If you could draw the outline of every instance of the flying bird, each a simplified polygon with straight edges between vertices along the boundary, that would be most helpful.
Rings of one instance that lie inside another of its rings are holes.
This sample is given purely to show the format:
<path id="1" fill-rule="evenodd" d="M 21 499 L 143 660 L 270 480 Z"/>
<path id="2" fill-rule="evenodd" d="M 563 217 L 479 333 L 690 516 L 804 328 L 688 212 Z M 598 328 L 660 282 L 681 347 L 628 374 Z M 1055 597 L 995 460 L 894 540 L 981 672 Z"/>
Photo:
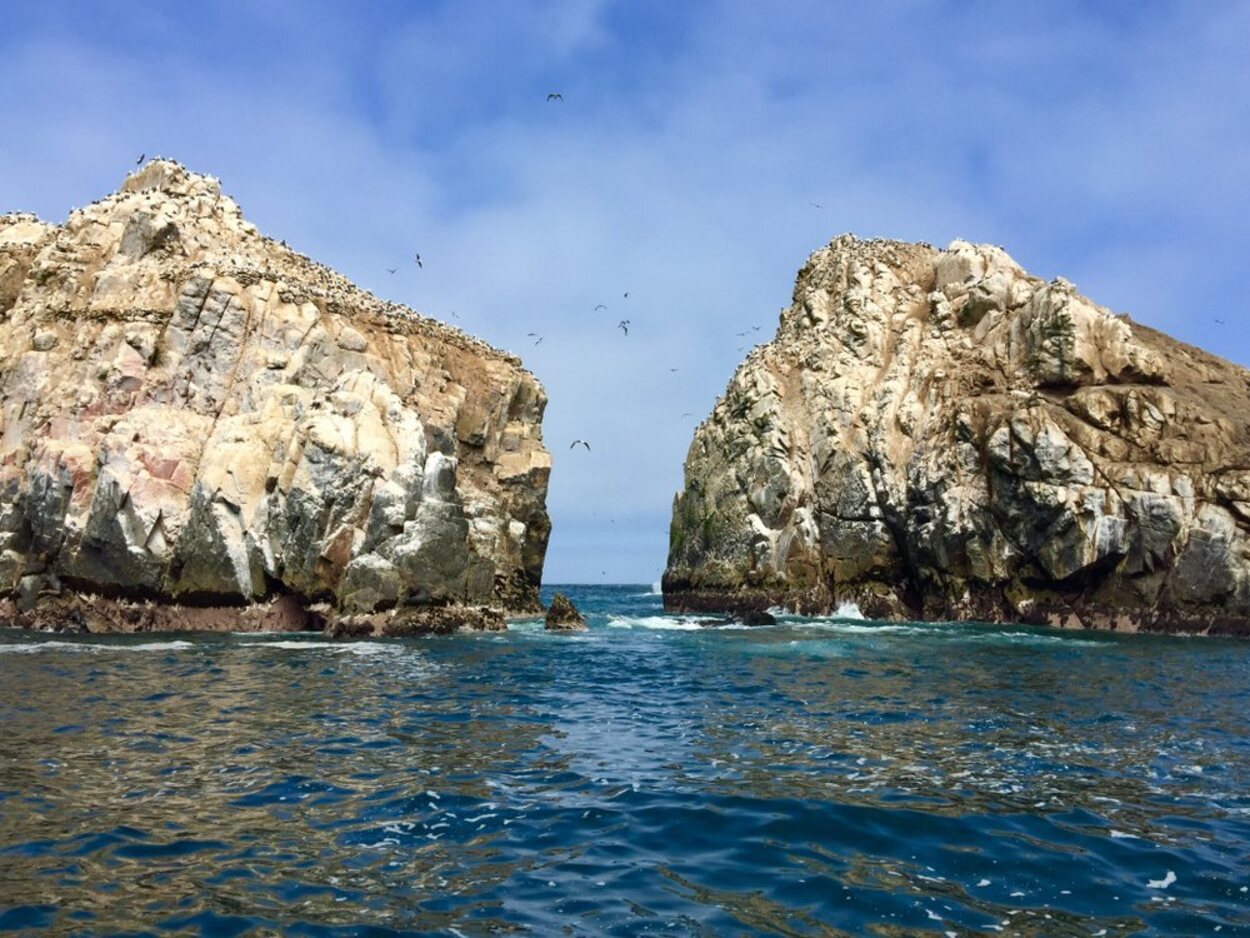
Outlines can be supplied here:
<path id="1" fill-rule="evenodd" d="M 146 155 L 145 153 L 141 153 L 137 160 L 135 165 L 138 166 L 142 164 L 144 160 Z"/>
<path id="2" fill-rule="evenodd" d="M 1225 321 L 1221 319 L 1217 318 L 1214 318 L 1214 320 L 1217 324 L 1224 325 Z"/>
<path id="3" fill-rule="evenodd" d="M 460 318 L 457 312 L 455 311 L 450 311 L 450 315 L 454 318 L 458 320 Z"/>
<path id="4" fill-rule="evenodd" d="M 534 332 L 527 333 L 527 337 L 536 338 L 534 345 L 536 346 L 542 342 L 544 337 Z"/>
<path id="5" fill-rule="evenodd" d="M 387 268 L 388 273 L 393 275 L 397 272 L 397 268 Z"/>
<path id="6" fill-rule="evenodd" d="M 752 327 L 752 331 L 760 331 L 761 327 L 760 325 L 756 325 Z"/>
<path id="7" fill-rule="evenodd" d="M 817 209 L 823 209 L 823 206 L 817 203 L 813 202 L 809 202 L 809 204 L 813 207 Z"/>
<path id="8" fill-rule="evenodd" d="M 562 102 L 563 98 L 561 93 L 549 93 L 546 98 L 547 102 L 559 101 Z"/>
<path id="9" fill-rule="evenodd" d="M 414 254 L 414 261 L 419 268 L 423 268 L 423 264 L 419 253 Z"/>
<path id="10" fill-rule="evenodd" d="M 619 322 L 617 327 L 621 329 L 627 337 L 629 329 L 630 321 L 626 319 Z"/>
<path id="11" fill-rule="evenodd" d="M 681 414 L 682 418 L 692 417 L 693 415 L 692 413 L 688 412 Z"/>
<path id="12" fill-rule="evenodd" d="M 588 452 L 591 449 L 589 445 L 585 440 L 577 439 L 570 444 L 570 450 L 574 449 L 579 444 L 583 446 Z"/>
<path id="13" fill-rule="evenodd" d="M 628 299 L 629 295 L 629 292 L 627 291 L 623 294 L 623 298 Z"/>
<path id="14" fill-rule="evenodd" d="M 669 369 L 671 373 L 675 373 L 679 371 L 678 367 L 673 367 Z"/>
<path id="15" fill-rule="evenodd" d="M 607 309 L 606 305 L 602 304 L 597 304 L 595 307 L 595 311 L 601 310 L 601 309 L 605 310 Z"/>

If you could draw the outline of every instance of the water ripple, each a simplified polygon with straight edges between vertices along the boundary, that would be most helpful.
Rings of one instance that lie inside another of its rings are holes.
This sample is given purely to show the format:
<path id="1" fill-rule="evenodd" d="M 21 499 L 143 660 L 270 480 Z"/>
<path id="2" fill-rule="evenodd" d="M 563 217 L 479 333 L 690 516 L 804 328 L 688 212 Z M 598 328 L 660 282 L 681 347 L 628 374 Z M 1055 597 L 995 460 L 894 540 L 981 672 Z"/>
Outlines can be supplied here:
<path id="1" fill-rule="evenodd" d="M 645 588 L 574 592 L 593 628 L 574 641 L 529 626 L 502 634 L 334 645 L 312 636 L 46 637 L 0 633 L 0 931 L 330 935 L 512 932 L 603 934 L 1157 935 L 1250 933 L 1245 857 L 1250 855 L 1250 744 L 1243 729 L 1250 690 L 1250 648 L 1243 643 L 788 618 L 768 629 L 706 629 L 663 616 Z"/>

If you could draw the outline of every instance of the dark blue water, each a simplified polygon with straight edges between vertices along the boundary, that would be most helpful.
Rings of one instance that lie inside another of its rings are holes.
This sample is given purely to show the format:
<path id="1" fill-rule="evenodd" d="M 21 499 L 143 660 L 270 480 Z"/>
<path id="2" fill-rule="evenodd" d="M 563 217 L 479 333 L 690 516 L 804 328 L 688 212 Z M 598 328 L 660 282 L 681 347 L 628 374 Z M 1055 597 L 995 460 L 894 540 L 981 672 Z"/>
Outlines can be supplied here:
<path id="1" fill-rule="evenodd" d="M 703 629 L 661 614 L 658 599 L 639 586 L 567 590 L 592 619 L 589 633 L 557 637 L 525 624 L 505 634 L 335 645 L 310 636 L 56 637 L 0 631 L 0 928 L 64 933 L 347 934 L 532 932 L 537 934 L 1250 935 L 1250 642 L 797 619 L 764 629 Z"/>

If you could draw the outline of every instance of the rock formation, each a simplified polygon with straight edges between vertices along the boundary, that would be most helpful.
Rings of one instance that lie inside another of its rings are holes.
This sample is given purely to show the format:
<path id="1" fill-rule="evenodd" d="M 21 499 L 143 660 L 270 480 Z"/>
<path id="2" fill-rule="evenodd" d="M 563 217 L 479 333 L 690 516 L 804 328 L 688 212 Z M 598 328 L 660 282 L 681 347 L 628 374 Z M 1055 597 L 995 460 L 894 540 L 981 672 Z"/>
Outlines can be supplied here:
<path id="1" fill-rule="evenodd" d="M 810 256 L 772 342 L 753 349 L 694 438 L 685 464 L 685 490 L 675 500 L 664 589 L 666 607 L 675 610 L 738 610 L 780 605 L 822 614 L 853 601 L 871 618 L 1017 621 L 1103 628 L 1250 633 L 1250 372 L 1095 305 L 1062 278 L 1048 283 L 1029 275 L 999 248 L 956 241 L 947 249 L 842 236 Z"/>
<path id="2" fill-rule="evenodd" d="M 571 601 L 562 593 L 557 592 L 553 595 L 551 603 L 546 613 L 544 626 L 547 631 L 578 631 L 587 629 L 587 623 Z"/>
<path id="3" fill-rule="evenodd" d="M 70 215 L 59 228 L 27 215 L 0 216 L 0 590 L 17 621 L 35 605 L 89 592 L 120 602 L 239 607 L 292 596 L 303 609 L 321 602 L 331 615 L 463 603 L 534 612 L 550 526 L 544 505 L 551 461 L 540 436 L 546 394 L 518 360 L 452 328 L 361 291 L 340 276 L 257 232 L 213 179 L 158 159 L 128 177 L 119 192 Z"/>

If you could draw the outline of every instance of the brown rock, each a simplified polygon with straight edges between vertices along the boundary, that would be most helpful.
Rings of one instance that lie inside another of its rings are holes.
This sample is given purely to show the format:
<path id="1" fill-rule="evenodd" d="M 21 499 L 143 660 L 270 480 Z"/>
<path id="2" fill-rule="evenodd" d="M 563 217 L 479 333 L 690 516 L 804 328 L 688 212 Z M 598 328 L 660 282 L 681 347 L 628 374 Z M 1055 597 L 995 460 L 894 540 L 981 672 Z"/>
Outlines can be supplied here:
<path id="1" fill-rule="evenodd" d="M 381 612 L 337 615 L 325 626 L 325 633 L 332 638 L 355 638 L 388 637 L 397 638 L 452 634 L 461 631 L 502 631 L 506 629 L 506 621 L 502 612 L 489 606 L 470 607 L 455 604 L 444 606 L 409 607 Z"/>
<path id="2" fill-rule="evenodd" d="M 545 629 L 555 631 L 574 631 L 587 629 L 587 625 L 584 619 L 573 604 L 564 594 L 556 592 L 553 596 L 545 618 Z"/>

